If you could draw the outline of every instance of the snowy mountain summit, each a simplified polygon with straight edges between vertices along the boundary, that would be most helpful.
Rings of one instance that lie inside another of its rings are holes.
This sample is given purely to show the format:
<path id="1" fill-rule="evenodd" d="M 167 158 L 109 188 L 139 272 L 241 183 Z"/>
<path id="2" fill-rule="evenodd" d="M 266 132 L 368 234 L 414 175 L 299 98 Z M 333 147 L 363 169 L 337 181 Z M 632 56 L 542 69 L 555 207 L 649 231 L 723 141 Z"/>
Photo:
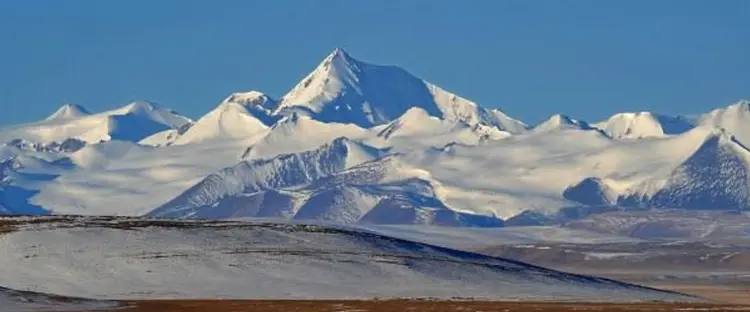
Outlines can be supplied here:
<path id="1" fill-rule="evenodd" d="M 20 139 L 36 143 L 59 143 L 69 139 L 75 139 L 90 143 L 97 143 L 102 141 L 117 140 L 136 142 L 158 132 L 170 129 L 178 129 L 193 122 L 189 119 L 172 110 L 150 101 L 136 101 L 120 108 L 95 114 L 91 114 L 81 106 L 69 104 L 64 105 L 44 120 L 10 127 L 0 130 L 0 143 Z"/>
<path id="2" fill-rule="evenodd" d="M 578 120 L 565 115 L 557 114 L 550 117 L 549 119 L 533 128 L 534 131 L 551 131 L 555 130 L 568 129 L 587 130 L 594 129 L 589 124 L 584 121 Z"/>
<path id="3" fill-rule="evenodd" d="M 54 120 L 60 120 L 77 118 L 86 116 L 91 114 L 85 108 L 79 105 L 75 104 L 64 104 L 53 114 L 45 119 L 49 121 Z"/>
<path id="4" fill-rule="evenodd" d="M 729 106 L 715 109 L 699 117 L 697 121 L 697 124 L 704 126 L 716 127 L 725 129 L 741 142 L 746 145 L 750 145 L 750 127 L 747 126 L 750 124 L 750 101 L 746 100 L 741 100 Z"/>
<path id="5" fill-rule="evenodd" d="M 614 115 L 607 120 L 596 124 L 596 127 L 601 129 L 614 138 L 621 139 L 626 139 L 652 137 L 659 137 L 669 135 L 680 134 L 694 127 L 689 121 L 683 118 L 656 114 L 649 112 L 638 112 L 636 113 L 619 113 Z"/>
<path id="6" fill-rule="evenodd" d="M 393 121 L 413 107 L 419 107 L 431 115 L 448 120 L 463 121 L 472 124 L 481 123 L 497 127 L 508 132 L 521 132 L 528 128 L 525 124 L 509 117 L 499 110 L 487 110 L 470 101 L 449 92 L 414 76 L 400 67 L 369 64 L 355 59 L 341 49 L 336 49 L 321 62 L 312 72 L 281 98 L 275 114 L 288 114 L 292 112 L 312 116 L 316 119 L 327 122 L 352 123 L 365 127 L 383 124 Z"/>

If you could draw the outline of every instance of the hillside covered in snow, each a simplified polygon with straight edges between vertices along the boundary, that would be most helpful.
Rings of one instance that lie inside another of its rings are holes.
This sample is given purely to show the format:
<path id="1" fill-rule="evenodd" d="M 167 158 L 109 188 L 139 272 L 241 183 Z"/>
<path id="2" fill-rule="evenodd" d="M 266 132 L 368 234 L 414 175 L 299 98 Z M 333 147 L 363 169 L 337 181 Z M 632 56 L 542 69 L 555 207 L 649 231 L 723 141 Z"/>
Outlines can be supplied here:
<path id="1" fill-rule="evenodd" d="M 185 222 L 136 219 L 87 218 L 31 219 L 4 219 L 16 223 L 0 242 L 0 282 L 12 288 L 98 299 L 188 299 L 192 298 L 289 299 L 462 298 L 497 300 L 565 300 L 623 302 L 640 301 L 696 301 L 693 297 L 595 277 L 565 273 L 514 261 L 404 240 L 347 227 L 262 222 Z M 4 295 L 0 287 L 0 304 Z"/>
<path id="2" fill-rule="evenodd" d="M 596 124 L 556 113 L 539 125 L 528 125 L 495 108 L 487 108 L 416 77 L 400 67 L 369 64 L 337 49 L 316 66 L 313 71 L 279 98 L 257 91 L 237 92 L 229 95 L 201 117 L 194 120 L 153 102 L 139 101 L 99 114 L 69 103 L 38 122 L 0 127 L 0 214 L 63 214 L 147 216 L 169 218 L 209 218 L 266 217 L 346 223 L 389 224 L 433 224 L 459 226 L 500 226 L 512 218 L 537 222 L 569 208 L 612 206 L 637 209 L 749 210 L 750 105 L 743 101 L 699 115 L 687 117 L 648 112 L 622 112 Z"/>

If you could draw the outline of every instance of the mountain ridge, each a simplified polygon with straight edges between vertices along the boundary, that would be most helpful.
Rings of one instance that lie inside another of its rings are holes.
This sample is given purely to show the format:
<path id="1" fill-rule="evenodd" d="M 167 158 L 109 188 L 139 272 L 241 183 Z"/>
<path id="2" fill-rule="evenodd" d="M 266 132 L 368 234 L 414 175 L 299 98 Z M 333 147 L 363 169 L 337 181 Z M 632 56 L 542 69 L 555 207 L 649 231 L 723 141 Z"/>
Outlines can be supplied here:
<path id="1" fill-rule="evenodd" d="M 630 187 L 623 192 L 611 188 L 608 184 L 617 182 L 600 179 L 595 177 L 587 178 L 580 183 L 565 190 L 564 197 L 586 205 L 617 205 L 627 207 L 650 208 L 675 208 L 703 210 L 750 210 L 750 158 L 750 150 L 722 128 L 708 128 L 707 133 L 694 152 L 665 174 L 657 174 L 638 184 Z"/>
<path id="2" fill-rule="evenodd" d="M 559 114 L 532 128 L 497 109 L 487 109 L 423 80 L 398 67 L 368 64 L 338 49 L 326 57 L 311 73 L 278 99 L 255 90 L 229 94 L 196 122 L 151 101 L 137 101 L 116 109 L 92 114 L 76 105 L 64 105 L 46 120 L 0 129 L 0 157 L 41 161 L 35 168 L 20 168 L 17 176 L 26 178 L 9 180 L 0 196 L 20 197 L 3 203 L 4 210 L 19 211 L 14 205 L 42 207 L 45 211 L 88 214 L 109 213 L 128 215 L 147 213 L 175 198 L 223 168 L 276 161 L 279 166 L 261 167 L 268 174 L 252 192 L 228 191 L 229 203 L 219 203 L 226 214 L 250 213 L 255 207 L 269 214 L 295 213 L 306 204 L 303 215 L 334 216 L 350 221 L 363 219 L 368 211 L 388 211 L 374 220 L 386 220 L 389 214 L 403 216 L 402 222 L 434 222 L 439 219 L 454 225 L 472 224 L 465 217 L 471 215 L 507 219 L 524 211 L 549 214 L 574 204 L 607 205 L 631 194 L 632 206 L 682 205 L 692 209 L 696 191 L 732 201 L 714 201 L 719 209 L 744 209 L 745 183 L 728 174 L 706 172 L 707 181 L 701 181 L 701 170 L 726 166 L 739 177 L 746 173 L 741 146 L 748 146 L 750 132 L 743 125 L 750 124 L 750 102 L 743 100 L 696 117 L 671 116 L 647 112 L 615 114 L 603 123 L 592 124 Z M 384 154 L 395 155 L 406 175 L 394 180 L 371 180 L 371 185 L 356 184 L 353 180 L 338 181 L 361 162 L 379 160 L 384 168 L 389 166 Z M 713 128 L 723 129 L 735 139 L 717 139 L 718 145 L 706 145 L 700 157 L 694 155 Z M 343 158 L 312 157 L 310 153 L 332 144 L 342 144 Z M 676 178 L 675 168 L 683 168 L 683 185 Z M 341 209 L 341 214 L 319 209 L 321 205 Z M 669 190 L 650 200 L 666 184 L 670 180 Z M 688 161 L 692 156 L 712 161 Z M 275 204 L 280 206 L 279 212 L 268 211 Z M 274 185 L 272 181 L 299 181 Z M 695 192 L 673 191 L 689 188 Z"/>

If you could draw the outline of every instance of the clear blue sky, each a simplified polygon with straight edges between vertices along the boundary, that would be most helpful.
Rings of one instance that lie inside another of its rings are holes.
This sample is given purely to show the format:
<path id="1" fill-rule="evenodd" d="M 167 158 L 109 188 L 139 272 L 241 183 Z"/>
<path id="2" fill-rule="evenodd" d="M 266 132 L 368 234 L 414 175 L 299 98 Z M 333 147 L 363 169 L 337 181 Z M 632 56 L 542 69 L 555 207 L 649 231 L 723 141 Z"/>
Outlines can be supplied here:
<path id="1" fill-rule="evenodd" d="M 557 112 L 595 122 L 619 111 L 648 110 L 665 113 L 698 113 L 750 96 L 750 1 L 688 1 L 624 1 L 505 1 L 373 0 L 369 1 L 279 0 L 255 1 L 132 0 L 126 1 L 82 0 L 0 0 L 0 125 L 40 119 L 65 102 L 80 104 L 94 111 L 117 107 L 138 99 L 152 99 L 194 118 L 208 111 L 231 92 L 257 89 L 279 98 L 335 47 L 344 47 L 353 57 L 373 63 L 398 65 L 427 80 L 488 107 L 498 107 L 517 118 L 534 124 Z"/>

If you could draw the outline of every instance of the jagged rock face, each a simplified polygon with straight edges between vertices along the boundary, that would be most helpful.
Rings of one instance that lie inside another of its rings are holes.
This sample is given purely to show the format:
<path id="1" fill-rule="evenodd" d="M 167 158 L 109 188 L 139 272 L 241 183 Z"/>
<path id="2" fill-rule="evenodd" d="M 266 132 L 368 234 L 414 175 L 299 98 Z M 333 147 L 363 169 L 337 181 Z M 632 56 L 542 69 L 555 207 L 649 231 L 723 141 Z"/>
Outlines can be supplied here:
<path id="1" fill-rule="evenodd" d="M 37 152 L 60 153 L 73 153 L 81 149 L 86 146 L 86 142 L 72 137 L 61 142 L 39 143 L 30 142 L 20 139 L 16 139 L 6 143 L 6 145 L 15 147 L 21 150 Z"/>

